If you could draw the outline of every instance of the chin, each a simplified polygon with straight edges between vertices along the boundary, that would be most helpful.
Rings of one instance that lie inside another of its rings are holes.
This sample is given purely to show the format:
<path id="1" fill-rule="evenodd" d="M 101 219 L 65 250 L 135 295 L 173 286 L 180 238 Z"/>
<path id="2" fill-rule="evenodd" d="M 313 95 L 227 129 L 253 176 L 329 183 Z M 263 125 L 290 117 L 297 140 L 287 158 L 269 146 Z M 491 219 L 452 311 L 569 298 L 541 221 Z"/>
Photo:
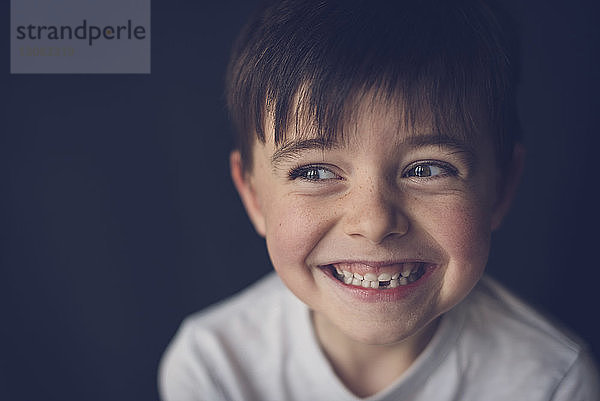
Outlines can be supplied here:
<path id="1" fill-rule="evenodd" d="M 358 325 L 349 325 L 345 324 L 339 328 L 346 336 L 356 342 L 368 345 L 380 346 L 395 345 L 409 340 L 414 336 L 436 327 L 437 318 L 429 319 L 417 316 L 408 316 L 403 322 L 397 321 L 388 321 L 378 322 L 374 321 L 368 322 Z"/>

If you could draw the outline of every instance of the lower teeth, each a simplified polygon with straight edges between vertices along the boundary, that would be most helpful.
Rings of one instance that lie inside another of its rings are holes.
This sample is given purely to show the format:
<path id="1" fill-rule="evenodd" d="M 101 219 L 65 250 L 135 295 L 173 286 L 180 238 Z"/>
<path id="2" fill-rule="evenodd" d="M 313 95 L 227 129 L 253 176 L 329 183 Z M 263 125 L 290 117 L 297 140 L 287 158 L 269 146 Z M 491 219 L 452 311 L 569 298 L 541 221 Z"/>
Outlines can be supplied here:
<path id="1" fill-rule="evenodd" d="M 394 279 L 387 281 L 376 281 L 362 280 L 355 278 L 349 278 L 339 274 L 334 268 L 333 270 L 333 276 L 340 281 L 346 284 L 358 287 L 367 288 L 380 289 L 395 288 L 399 286 L 404 286 L 414 282 L 421 278 L 425 272 L 424 264 L 410 274 L 408 277 L 399 276 L 398 279 Z"/>

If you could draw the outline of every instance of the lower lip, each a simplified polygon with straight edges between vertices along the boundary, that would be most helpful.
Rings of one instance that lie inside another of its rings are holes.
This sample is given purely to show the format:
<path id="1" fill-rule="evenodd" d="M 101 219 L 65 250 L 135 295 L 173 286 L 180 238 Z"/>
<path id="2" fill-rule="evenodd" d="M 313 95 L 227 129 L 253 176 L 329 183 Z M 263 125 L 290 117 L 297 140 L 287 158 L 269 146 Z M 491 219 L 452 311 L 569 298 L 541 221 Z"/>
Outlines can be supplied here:
<path id="1" fill-rule="evenodd" d="M 417 280 L 411 283 L 393 288 L 379 289 L 366 288 L 345 284 L 334 277 L 332 271 L 328 268 L 320 268 L 319 270 L 331 280 L 337 288 L 364 302 L 392 302 L 407 298 L 426 283 L 435 269 L 435 265 L 429 265 L 425 267 L 425 273 Z"/>

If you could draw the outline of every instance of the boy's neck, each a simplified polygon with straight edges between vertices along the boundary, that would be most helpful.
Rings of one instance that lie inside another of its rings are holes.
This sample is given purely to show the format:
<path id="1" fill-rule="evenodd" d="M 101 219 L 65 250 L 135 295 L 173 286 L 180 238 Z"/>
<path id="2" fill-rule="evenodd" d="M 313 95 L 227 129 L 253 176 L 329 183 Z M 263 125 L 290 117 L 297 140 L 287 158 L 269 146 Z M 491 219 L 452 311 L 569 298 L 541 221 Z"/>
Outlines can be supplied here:
<path id="1" fill-rule="evenodd" d="M 370 396 L 388 387 L 408 369 L 425 348 L 433 336 L 438 326 L 439 318 L 432 322 L 418 333 L 398 343 L 382 345 L 365 344 L 354 340 L 346 336 L 342 333 L 326 319 L 313 312 L 312 318 L 316 334 L 322 350 L 332 366 L 336 374 L 349 391 L 361 398 Z"/>

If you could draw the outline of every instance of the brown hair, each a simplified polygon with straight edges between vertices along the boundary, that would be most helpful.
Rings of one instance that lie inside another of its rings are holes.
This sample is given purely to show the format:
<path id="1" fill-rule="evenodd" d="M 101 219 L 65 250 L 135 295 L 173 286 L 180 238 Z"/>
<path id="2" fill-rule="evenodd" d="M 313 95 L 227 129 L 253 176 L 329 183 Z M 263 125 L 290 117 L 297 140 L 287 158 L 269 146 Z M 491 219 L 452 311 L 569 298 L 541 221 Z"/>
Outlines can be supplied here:
<path id="1" fill-rule="evenodd" d="M 274 140 L 277 146 L 284 142 L 291 121 L 298 127 L 300 108 L 309 115 L 323 143 L 328 143 L 343 134 L 344 117 L 354 105 L 357 96 L 369 92 L 388 100 L 400 99 L 406 123 L 414 122 L 426 112 L 431 116 L 433 129 L 440 134 L 468 136 L 485 128 L 494 136 L 497 157 L 500 167 L 511 159 L 513 145 L 520 136 L 515 97 L 517 77 L 517 44 L 512 22 L 498 8 L 483 0 L 367 0 L 277 0 L 265 2 L 244 27 L 234 46 L 227 74 L 227 102 L 230 115 L 236 130 L 236 146 L 241 151 L 244 167 L 249 170 L 252 166 L 251 151 L 255 139 L 265 142 L 265 127 L 267 114 L 274 125 Z"/>

